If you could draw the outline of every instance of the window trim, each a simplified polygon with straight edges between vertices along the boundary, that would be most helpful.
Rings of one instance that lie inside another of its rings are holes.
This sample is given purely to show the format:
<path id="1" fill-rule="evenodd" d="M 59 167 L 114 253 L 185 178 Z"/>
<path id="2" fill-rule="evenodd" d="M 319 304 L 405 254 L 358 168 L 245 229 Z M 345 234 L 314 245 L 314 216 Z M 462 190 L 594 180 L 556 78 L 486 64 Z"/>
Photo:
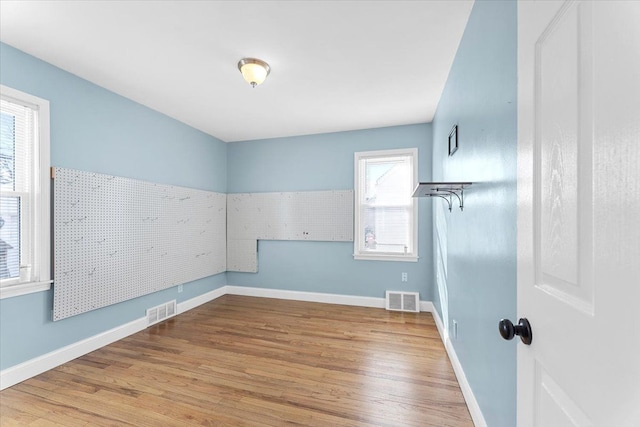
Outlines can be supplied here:
<path id="1" fill-rule="evenodd" d="M 34 205 L 33 212 L 33 235 L 32 240 L 35 246 L 33 253 L 33 265 L 35 270 L 32 276 L 33 280 L 28 282 L 5 284 L 0 287 L 0 299 L 49 290 L 52 282 L 51 273 L 51 245 L 50 180 L 49 176 L 50 162 L 50 108 L 49 101 L 27 93 L 0 84 L 0 96 L 8 101 L 37 109 L 38 113 L 38 143 L 34 150 L 34 169 L 37 169 L 37 179 L 33 180 L 35 184 L 33 200 Z"/>
<path id="2" fill-rule="evenodd" d="M 418 204 L 416 198 L 411 198 L 412 207 L 411 211 L 413 216 L 412 227 L 413 252 L 408 254 L 386 253 L 367 253 L 359 250 L 359 243 L 363 238 L 361 229 L 361 225 L 363 221 L 360 202 L 362 189 L 360 187 L 360 176 L 359 161 L 366 158 L 408 156 L 412 156 L 412 179 L 415 185 L 418 180 L 418 148 L 410 148 L 355 152 L 354 157 L 354 249 L 353 257 L 356 260 L 393 261 L 410 262 L 417 262 L 419 258 L 418 237 Z"/>

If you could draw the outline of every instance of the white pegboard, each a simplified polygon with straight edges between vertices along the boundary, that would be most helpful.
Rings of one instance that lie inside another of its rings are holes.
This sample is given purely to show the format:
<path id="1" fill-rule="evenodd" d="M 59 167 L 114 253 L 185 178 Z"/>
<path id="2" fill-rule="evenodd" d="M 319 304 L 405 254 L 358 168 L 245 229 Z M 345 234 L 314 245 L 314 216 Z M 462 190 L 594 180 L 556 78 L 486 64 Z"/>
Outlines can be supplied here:
<path id="1" fill-rule="evenodd" d="M 231 194 L 227 195 L 228 251 L 228 271 L 257 272 L 256 240 L 299 240 L 322 241 L 353 241 L 353 190 L 337 191 L 290 192 L 270 193 L 251 193 Z"/>
<path id="2" fill-rule="evenodd" d="M 230 271 L 255 273 L 258 271 L 257 258 L 257 240 L 253 239 L 246 240 L 236 239 L 227 239 L 227 270 Z"/>
<path id="3" fill-rule="evenodd" d="M 226 271 L 226 194 L 146 182 L 132 179 L 60 168 L 56 168 L 54 183 L 54 320 L 58 320 Z"/>

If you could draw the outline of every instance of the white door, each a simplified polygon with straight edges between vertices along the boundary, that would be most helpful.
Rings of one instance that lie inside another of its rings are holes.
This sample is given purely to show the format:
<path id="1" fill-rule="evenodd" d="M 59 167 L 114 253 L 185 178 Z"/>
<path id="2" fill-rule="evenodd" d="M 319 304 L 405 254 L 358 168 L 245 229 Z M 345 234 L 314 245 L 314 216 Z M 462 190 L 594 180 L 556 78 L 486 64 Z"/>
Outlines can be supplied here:
<path id="1" fill-rule="evenodd" d="M 518 316 L 529 319 L 534 335 L 529 347 L 518 340 L 518 427 L 557 427 L 572 426 L 639 427 L 640 421 L 640 1 L 519 1 L 518 9 Z"/>

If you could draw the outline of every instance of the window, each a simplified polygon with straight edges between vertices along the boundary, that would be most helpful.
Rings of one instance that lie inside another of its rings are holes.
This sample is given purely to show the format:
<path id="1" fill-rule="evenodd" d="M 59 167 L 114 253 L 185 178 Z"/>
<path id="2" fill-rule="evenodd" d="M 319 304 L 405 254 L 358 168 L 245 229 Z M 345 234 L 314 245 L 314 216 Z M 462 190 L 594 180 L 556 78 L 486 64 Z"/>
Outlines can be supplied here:
<path id="1" fill-rule="evenodd" d="M 46 100 L 0 85 L 0 298 L 14 296 L 49 289 L 50 285 L 50 209 L 49 202 L 50 184 L 48 175 L 49 165 L 49 104 Z"/>
<path id="2" fill-rule="evenodd" d="M 355 153 L 355 218 L 354 259 L 405 261 L 418 261 L 417 234 L 417 203 L 411 196 L 417 181 L 417 148 L 409 149 L 362 152 Z"/>

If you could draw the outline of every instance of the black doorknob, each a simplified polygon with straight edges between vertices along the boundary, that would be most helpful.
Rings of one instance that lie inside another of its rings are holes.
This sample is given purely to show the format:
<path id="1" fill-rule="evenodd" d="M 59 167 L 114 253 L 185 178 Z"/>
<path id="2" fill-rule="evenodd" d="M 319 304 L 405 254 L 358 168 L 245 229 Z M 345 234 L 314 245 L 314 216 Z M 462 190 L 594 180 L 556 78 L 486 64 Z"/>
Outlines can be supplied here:
<path id="1" fill-rule="evenodd" d="M 532 341 L 532 332 L 531 327 L 529 321 L 525 318 L 520 318 L 518 325 L 514 325 L 510 320 L 506 319 L 501 319 L 499 323 L 499 330 L 500 334 L 505 340 L 509 340 L 513 339 L 516 335 L 520 336 L 523 343 L 527 345 L 530 345 Z"/>

